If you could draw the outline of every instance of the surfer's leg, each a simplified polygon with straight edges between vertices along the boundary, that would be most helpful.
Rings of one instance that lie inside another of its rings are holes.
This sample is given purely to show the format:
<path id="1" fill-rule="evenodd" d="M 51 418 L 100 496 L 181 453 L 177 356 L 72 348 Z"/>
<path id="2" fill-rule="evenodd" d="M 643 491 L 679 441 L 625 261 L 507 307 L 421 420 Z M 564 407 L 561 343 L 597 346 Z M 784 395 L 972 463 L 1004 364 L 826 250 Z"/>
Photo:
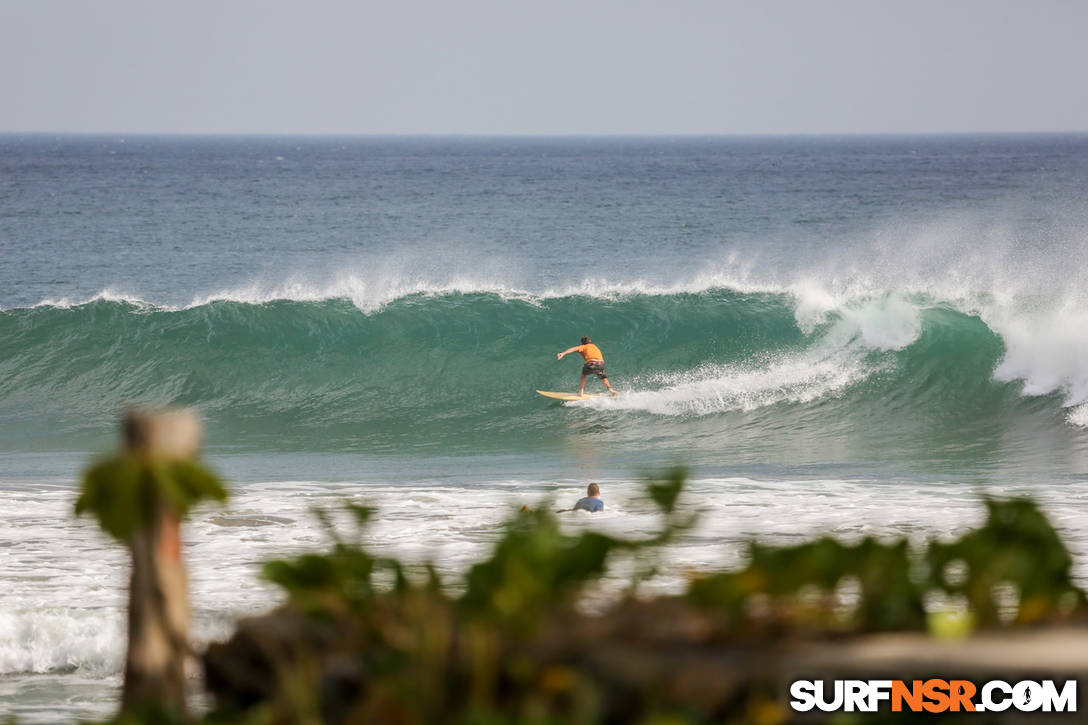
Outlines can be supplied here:
<path id="1" fill-rule="evenodd" d="M 610 384 L 607 377 L 602 377 L 601 379 L 611 394 L 616 395 L 618 394 Z"/>
<path id="2" fill-rule="evenodd" d="M 579 396 L 584 395 L 584 390 L 586 379 L 586 375 L 583 373 L 580 380 L 580 385 Z"/>

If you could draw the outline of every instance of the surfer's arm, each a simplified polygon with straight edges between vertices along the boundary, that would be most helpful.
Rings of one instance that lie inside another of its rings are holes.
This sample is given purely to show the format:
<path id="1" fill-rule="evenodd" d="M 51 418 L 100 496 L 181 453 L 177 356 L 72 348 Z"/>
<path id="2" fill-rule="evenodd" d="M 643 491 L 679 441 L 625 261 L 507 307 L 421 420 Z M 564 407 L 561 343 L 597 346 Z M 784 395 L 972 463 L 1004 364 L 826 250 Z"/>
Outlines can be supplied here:
<path id="1" fill-rule="evenodd" d="M 575 346 L 557 354 L 557 360 L 560 360 L 564 356 L 573 352 L 577 352 L 581 346 Z"/>

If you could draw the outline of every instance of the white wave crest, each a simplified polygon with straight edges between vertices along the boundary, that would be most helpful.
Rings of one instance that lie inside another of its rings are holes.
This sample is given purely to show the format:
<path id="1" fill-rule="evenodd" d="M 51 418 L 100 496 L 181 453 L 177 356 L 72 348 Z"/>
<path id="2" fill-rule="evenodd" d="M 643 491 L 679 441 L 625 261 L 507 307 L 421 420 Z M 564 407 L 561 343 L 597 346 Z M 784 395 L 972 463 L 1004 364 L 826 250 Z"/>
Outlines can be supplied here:
<path id="1" fill-rule="evenodd" d="M 119 302 L 145 307 L 153 307 L 150 303 L 135 295 L 123 293 L 110 286 L 89 297 L 75 300 L 68 297 L 54 298 L 46 298 L 34 304 L 30 308 L 49 307 L 66 309 L 91 304 L 98 301 Z"/>
<path id="2" fill-rule="evenodd" d="M 1023 385 L 1022 393 L 1026 396 L 1039 396 L 1057 393 L 1063 395 L 1063 404 L 1070 409 L 1066 419 L 1074 425 L 1088 427 L 1088 326 L 1088 311 L 1071 302 L 1055 307 L 1027 311 L 1021 310 L 1016 314 L 992 314 L 987 322 L 1003 339 L 1006 349 L 1005 354 L 994 372 L 994 379 L 1001 381 L 1021 381 Z"/>
<path id="3" fill-rule="evenodd" d="M 639 382 L 662 385 L 659 389 L 632 392 L 616 397 L 594 398 L 572 404 L 603 409 L 640 410 L 660 415 L 704 415 L 732 411 L 749 411 L 780 403 L 805 403 L 836 395 L 881 369 L 885 363 L 866 360 L 870 352 L 902 349 L 914 341 L 921 332 L 921 312 L 916 306 L 901 298 L 888 297 L 841 310 L 837 319 L 814 346 L 802 353 L 777 355 L 743 366 L 704 365 L 689 371 L 652 376 Z"/>
<path id="4" fill-rule="evenodd" d="M 867 374 L 863 367 L 855 361 L 844 364 L 840 359 L 828 358 L 823 360 L 787 359 L 763 368 L 745 368 L 722 366 L 706 366 L 689 372 L 666 376 L 666 386 L 657 390 L 629 392 L 615 397 L 599 397 L 571 404 L 603 409 L 639 410 L 663 416 L 704 415 L 732 411 L 748 411 L 782 402 L 807 402 L 831 395 L 864 378 Z"/>
<path id="5" fill-rule="evenodd" d="M 599 277 L 585 277 L 569 284 L 536 286 L 511 282 L 496 276 L 461 274 L 445 276 L 417 276 L 413 274 L 353 271 L 340 273 L 328 278 L 292 277 L 277 281 L 255 280 L 246 284 L 194 295 L 186 302 L 148 299 L 134 294 L 122 293 L 111 287 L 84 298 L 44 299 L 32 306 L 75 307 L 99 301 L 112 301 L 165 310 L 191 309 L 218 302 L 232 302 L 257 305 L 280 301 L 313 302 L 347 299 L 361 311 L 368 313 L 379 311 L 394 302 L 413 296 L 437 297 L 461 294 L 494 294 L 503 299 L 516 299 L 536 305 L 546 300 L 579 297 L 613 300 L 636 296 L 665 296 L 679 294 L 699 294 L 717 290 L 728 290 L 744 294 L 792 294 L 791 288 L 777 284 L 754 281 L 742 274 L 726 273 L 707 273 L 671 283 L 664 283 L 642 278 L 615 280 Z"/>
<path id="6" fill-rule="evenodd" d="M 124 638 L 122 617 L 119 612 L 110 609 L 50 608 L 36 608 L 28 610 L 12 610 L 0 612 L 0 675 L 22 673 L 36 673 L 80 671 L 97 677 L 120 672 Z"/>
<path id="7" fill-rule="evenodd" d="M 695 295 L 718 291 L 728 291 L 741 294 L 772 294 L 797 300 L 799 321 L 818 323 L 830 313 L 857 299 L 833 292 L 810 281 L 787 284 L 763 282 L 725 273 L 709 273 L 670 283 L 663 283 L 641 278 L 617 281 L 599 277 L 586 277 L 569 284 L 537 287 L 513 284 L 497 279 L 460 276 L 438 279 L 407 277 L 372 277 L 355 274 L 343 274 L 327 280 L 291 279 L 274 283 L 259 281 L 195 295 L 183 303 L 155 300 L 107 288 L 84 298 L 47 298 L 30 307 L 77 307 L 100 301 L 122 302 L 144 307 L 165 310 L 193 309 L 217 302 L 230 302 L 258 305 L 281 301 L 312 302 L 347 300 L 363 312 L 378 312 L 389 304 L 413 296 L 439 297 L 448 295 L 493 294 L 503 299 L 514 299 L 534 303 L 557 299 L 580 297 L 615 301 L 630 297 L 662 297 L 685 294 Z"/>
<path id="8" fill-rule="evenodd" d="M 282 300 L 315 302 L 346 298 L 363 312 L 373 312 L 406 297 L 421 295 L 437 297 L 460 294 L 493 294 L 505 299 L 514 299 L 536 304 L 548 300 L 575 297 L 615 300 L 636 296 L 665 296 L 679 294 L 698 294 L 716 290 L 729 290 L 745 294 L 766 293 L 790 294 L 789 290 L 778 285 L 753 283 L 743 278 L 724 274 L 709 274 L 670 284 L 665 284 L 639 278 L 621 281 L 595 277 L 587 277 L 567 285 L 537 287 L 510 283 L 497 278 L 476 278 L 466 275 L 437 279 L 394 276 L 390 277 L 344 274 L 327 281 L 290 280 L 272 285 L 256 282 L 245 286 L 194 297 L 185 307 L 196 307 L 219 301 L 259 304 Z"/>

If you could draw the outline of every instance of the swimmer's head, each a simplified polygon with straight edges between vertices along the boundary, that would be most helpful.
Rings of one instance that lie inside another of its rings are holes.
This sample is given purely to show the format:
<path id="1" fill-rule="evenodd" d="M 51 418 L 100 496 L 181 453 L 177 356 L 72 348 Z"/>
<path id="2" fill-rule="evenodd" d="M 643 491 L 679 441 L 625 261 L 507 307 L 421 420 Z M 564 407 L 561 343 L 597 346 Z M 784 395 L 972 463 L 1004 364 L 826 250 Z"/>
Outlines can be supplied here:
<path id="1" fill-rule="evenodd" d="M 591 497 L 599 496 L 600 492 L 598 484 L 594 483 L 590 483 L 587 488 L 587 495 Z"/>

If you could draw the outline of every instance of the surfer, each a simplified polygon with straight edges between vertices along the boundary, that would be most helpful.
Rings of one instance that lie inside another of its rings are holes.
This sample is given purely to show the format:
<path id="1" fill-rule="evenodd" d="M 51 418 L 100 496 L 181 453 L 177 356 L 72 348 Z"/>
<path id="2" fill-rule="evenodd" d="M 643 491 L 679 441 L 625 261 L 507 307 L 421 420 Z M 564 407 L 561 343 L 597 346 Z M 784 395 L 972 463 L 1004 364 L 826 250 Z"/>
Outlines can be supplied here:
<path id="1" fill-rule="evenodd" d="M 603 355 L 598 347 L 592 343 L 589 337 L 583 336 L 580 345 L 572 347 L 562 352 L 557 353 L 557 360 L 561 360 L 566 355 L 573 352 L 579 353 L 585 361 L 581 373 L 579 396 L 583 396 L 587 375 L 596 374 L 603 382 L 611 394 L 616 395 L 617 393 L 610 384 L 605 372 Z"/>
<path id="2" fill-rule="evenodd" d="M 600 490 L 598 484 L 594 483 L 590 483 L 587 488 L 587 496 L 582 498 L 574 505 L 573 510 L 583 510 L 591 512 L 597 512 L 605 510 L 603 502 L 600 498 Z"/>

